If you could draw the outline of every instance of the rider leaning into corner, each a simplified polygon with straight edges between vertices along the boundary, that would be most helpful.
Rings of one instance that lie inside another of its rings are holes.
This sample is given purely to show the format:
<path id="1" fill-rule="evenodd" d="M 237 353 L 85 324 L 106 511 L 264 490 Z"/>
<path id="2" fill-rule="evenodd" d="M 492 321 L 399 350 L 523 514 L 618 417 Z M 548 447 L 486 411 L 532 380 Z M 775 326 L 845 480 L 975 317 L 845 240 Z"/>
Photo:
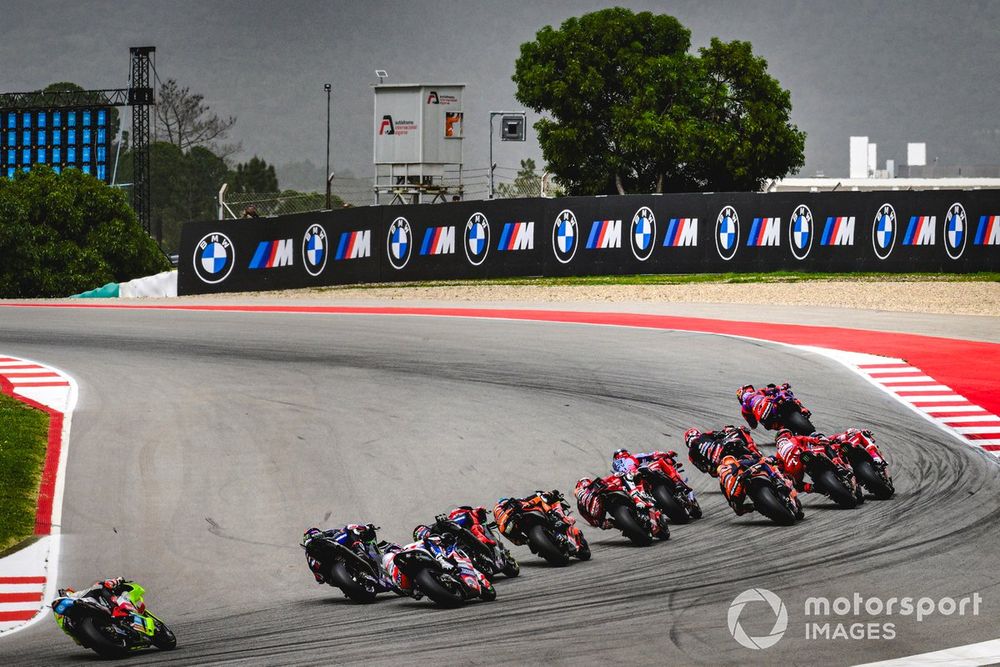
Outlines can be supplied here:
<path id="1" fill-rule="evenodd" d="M 348 524 L 342 528 L 323 530 L 314 527 L 305 531 L 302 540 L 304 546 L 317 537 L 335 538 L 342 533 L 348 533 L 355 542 L 360 543 L 371 560 L 376 563 L 381 562 L 386 549 L 394 545 L 385 541 L 378 541 L 375 524 Z M 317 583 L 322 584 L 327 583 L 322 574 L 323 565 L 307 552 L 306 557 L 310 569 L 313 573 Z"/>
<path id="2" fill-rule="evenodd" d="M 414 586 L 414 582 L 395 564 L 395 558 L 399 553 L 416 549 L 426 549 L 429 542 L 446 549 L 454 548 L 459 554 L 463 553 L 456 547 L 456 539 L 453 534 L 446 532 L 440 533 L 435 531 L 434 527 L 421 524 L 416 527 L 413 532 L 413 542 L 403 546 L 390 545 L 382 559 L 382 567 L 391 579 L 398 593 L 402 595 L 408 595 L 419 600 L 423 594 Z M 492 585 L 488 578 L 477 569 L 473 568 L 482 590 L 492 590 Z"/>
<path id="3" fill-rule="evenodd" d="M 756 390 L 752 384 L 744 385 L 737 390 L 736 395 L 740 404 L 742 415 L 751 428 L 756 428 L 758 423 L 766 429 L 773 430 L 776 425 L 777 415 L 774 404 L 775 399 L 791 389 L 790 385 L 786 382 L 781 385 L 769 384 L 765 387 Z M 811 412 L 803 406 L 798 399 L 792 398 L 805 417 L 811 416 Z"/>
<path id="4" fill-rule="evenodd" d="M 759 457 L 763 456 L 754 441 L 749 429 L 743 426 L 727 425 L 718 430 L 702 432 L 694 428 L 688 429 L 684 435 L 685 442 L 688 448 L 689 459 L 696 468 L 714 477 L 718 477 L 718 468 L 725 456 L 731 454 L 739 460 L 747 451 Z"/>
<path id="5" fill-rule="evenodd" d="M 89 597 L 105 602 L 112 611 L 112 618 L 125 618 L 131 615 L 130 606 L 135 608 L 141 614 L 145 613 L 145 605 L 142 600 L 136 601 L 132 600 L 130 594 L 133 589 L 132 585 L 134 582 L 126 580 L 122 576 L 102 581 L 95 582 L 90 588 L 78 592 L 68 588 L 61 592 L 70 597 L 80 598 Z"/>
<path id="6" fill-rule="evenodd" d="M 486 508 L 481 506 L 474 507 L 468 506 L 460 506 L 445 515 L 441 515 L 435 520 L 450 520 L 473 533 L 480 541 L 489 546 L 495 546 L 496 542 L 491 536 L 484 526 L 488 523 L 489 514 Z"/>
<path id="7" fill-rule="evenodd" d="M 795 435 L 787 429 L 780 429 L 776 436 L 776 455 L 782 470 L 792 481 L 797 491 L 811 493 L 814 489 L 812 484 L 804 480 L 805 467 L 801 459 L 802 452 L 814 447 L 831 448 L 835 454 L 839 454 L 844 443 L 851 441 L 858 435 L 865 435 L 866 449 L 876 463 L 883 463 L 880 451 L 872 441 L 873 435 L 871 431 L 851 428 L 843 432 L 829 437 L 821 433 L 814 433 L 808 436 Z"/>

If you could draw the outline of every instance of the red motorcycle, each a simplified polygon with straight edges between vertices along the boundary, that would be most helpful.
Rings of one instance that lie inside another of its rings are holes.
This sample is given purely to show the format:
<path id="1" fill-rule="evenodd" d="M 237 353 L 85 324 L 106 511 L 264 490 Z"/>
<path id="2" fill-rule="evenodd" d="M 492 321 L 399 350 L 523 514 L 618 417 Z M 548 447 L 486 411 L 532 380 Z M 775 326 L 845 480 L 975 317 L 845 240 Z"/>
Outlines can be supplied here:
<path id="1" fill-rule="evenodd" d="M 858 482 L 877 499 L 884 500 L 891 498 L 894 494 L 894 487 L 887 463 L 876 445 L 874 436 L 870 430 L 862 430 L 851 428 L 841 434 L 835 435 L 830 440 L 840 448 L 841 457 L 849 463 Z"/>
<path id="2" fill-rule="evenodd" d="M 577 499 L 580 513 L 594 527 L 605 528 L 594 517 L 603 517 L 605 511 L 610 517 L 611 528 L 619 530 L 636 546 L 649 546 L 655 537 L 662 540 L 669 539 L 670 534 L 666 515 L 657 509 L 653 500 L 646 491 L 641 479 L 621 474 L 616 474 L 605 478 L 599 479 L 584 486 L 582 480 L 578 482 L 575 494 Z"/>
<path id="3" fill-rule="evenodd" d="M 863 493 L 858 485 L 851 465 L 841 457 L 838 447 L 833 442 L 827 441 L 809 445 L 799 455 L 807 473 L 812 480 L 816 491 L 828 496 L 843 509 L 852 509 L 864 502 Z"/>
<path id="4" fill-rule="evenodd" d="M 693 490 L 680 475 L 684 467 L 674 459 L 675 454 L 671 452 L 659 456 L 639 467 L 637 474 L 646 490 L 659 509 L 663 511 L 672 522 L 682 524 L 702 517 L 702 511 Z"/>

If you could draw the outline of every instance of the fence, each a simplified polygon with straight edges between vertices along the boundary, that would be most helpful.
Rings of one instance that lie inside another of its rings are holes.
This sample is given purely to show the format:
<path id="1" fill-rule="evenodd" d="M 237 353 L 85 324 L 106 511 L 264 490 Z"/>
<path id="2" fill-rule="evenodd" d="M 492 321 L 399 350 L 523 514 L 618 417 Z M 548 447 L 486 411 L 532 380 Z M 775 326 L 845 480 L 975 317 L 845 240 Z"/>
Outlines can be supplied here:
<path id="1" fill-rule="evenodd" d="M 790 193 L 717 193 L 516 199 L 399 206 L 370 206 L 252 221 L 187 223 L 182 232 L 179 293 L 261 290 L 364 282 L 538 276 L 744 272 L 787 270 L 814 272 L 963 272 L 1000 270 L 1000 191 L 970 191 Z"/>

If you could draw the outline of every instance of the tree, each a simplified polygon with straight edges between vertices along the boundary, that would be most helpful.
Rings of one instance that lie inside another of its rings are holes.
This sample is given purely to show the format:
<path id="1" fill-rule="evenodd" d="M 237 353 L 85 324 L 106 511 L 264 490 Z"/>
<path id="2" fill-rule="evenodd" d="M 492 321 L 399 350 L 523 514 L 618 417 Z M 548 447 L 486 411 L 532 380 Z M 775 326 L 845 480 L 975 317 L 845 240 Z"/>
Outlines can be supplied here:
<path id="1" fill-rule="evenodd" d="M 269 193 L 280 192 L 274 166 L 268 164 L 261 158 L 255 156 L 245 163 L 237 164 L 231 183 L 232 192 L 247 193 Z"/>
<path id="2" fill-rule="evenodd" d="M 214 152 L 224 158 L 239 151 L 239 145 L 219 145 L 215 142 L 224 140 L 236 121 L 236 116 L 221 118 L 216 114 L 212 113 L 209 105 L 203 103 L 204 95 L 191 93 L 188 87 L 180 87 L 175 79 L 169 79 L 161 84 L 154 110 L 155 117 L 154 130 L 156 140 L 174 144 L 183 152 L 198 145 L 212 148 Z"/>
<path id="3" fill-rule="evenodd" d="M 121 282 L 169 269 L 169 264 L 152 239 L 143 231 L 123 192 L 75 169 L 67 169 L 58 175 L 49 167 L 36 165 L 28 172 L 18 172 L 12 180 L 0 179 L 0 258 L 0 298 L 64 297 L 111 282 Z"/>
<path id="4" fill-rule="evenodd" d="M 520 168 L 512 183 L 500 183 L 497 187 L 498 196 L 502 198 L 529 197 L 535 197 L 539 195 L 541 177 L 537 174 L 535 161 L 531 158 L 520 160 Z"/>
<path id="5" fill-rule="evenodd" d="M 517 99 L 537 112 L 549 114 L 534 124 L 548 167 L 571 194 L 587 194 L 739 188 L 756 189 L 765 179 L 783 176 L 803 165 L 804 134 L 789 122 L 790 96 L 766 71 L 766 61 L 753 56 L 748 42 L 723 43 L 716 39 L 697 56 L 690 54 L 690 32 L 671 16 L 611 8 L 566 20 L 557 31 L 548 25 L 537 32 L 535 40 L 522 45 L 513 76 Z"/>

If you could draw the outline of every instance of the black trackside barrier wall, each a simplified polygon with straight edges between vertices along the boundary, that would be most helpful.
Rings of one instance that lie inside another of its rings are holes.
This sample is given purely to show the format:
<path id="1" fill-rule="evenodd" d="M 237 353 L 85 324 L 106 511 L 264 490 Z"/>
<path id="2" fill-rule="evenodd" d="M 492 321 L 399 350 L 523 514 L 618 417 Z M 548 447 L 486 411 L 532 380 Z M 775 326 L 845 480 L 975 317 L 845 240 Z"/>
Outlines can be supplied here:
<path id="1" fill-rule="evenodd" d="M 964 272 L 1000 270 L 1000 190 L 960 191 L 804 193 L 722 193 L 526 199 L 360 208 L 266 219 L 187 223 L 182 231 L 178 290 L 180 294 L 280 289 L 352 283 L 529 276 L 561 276 L 607 274 L 748 272 L 784 270 L 811 272 Z"/>

